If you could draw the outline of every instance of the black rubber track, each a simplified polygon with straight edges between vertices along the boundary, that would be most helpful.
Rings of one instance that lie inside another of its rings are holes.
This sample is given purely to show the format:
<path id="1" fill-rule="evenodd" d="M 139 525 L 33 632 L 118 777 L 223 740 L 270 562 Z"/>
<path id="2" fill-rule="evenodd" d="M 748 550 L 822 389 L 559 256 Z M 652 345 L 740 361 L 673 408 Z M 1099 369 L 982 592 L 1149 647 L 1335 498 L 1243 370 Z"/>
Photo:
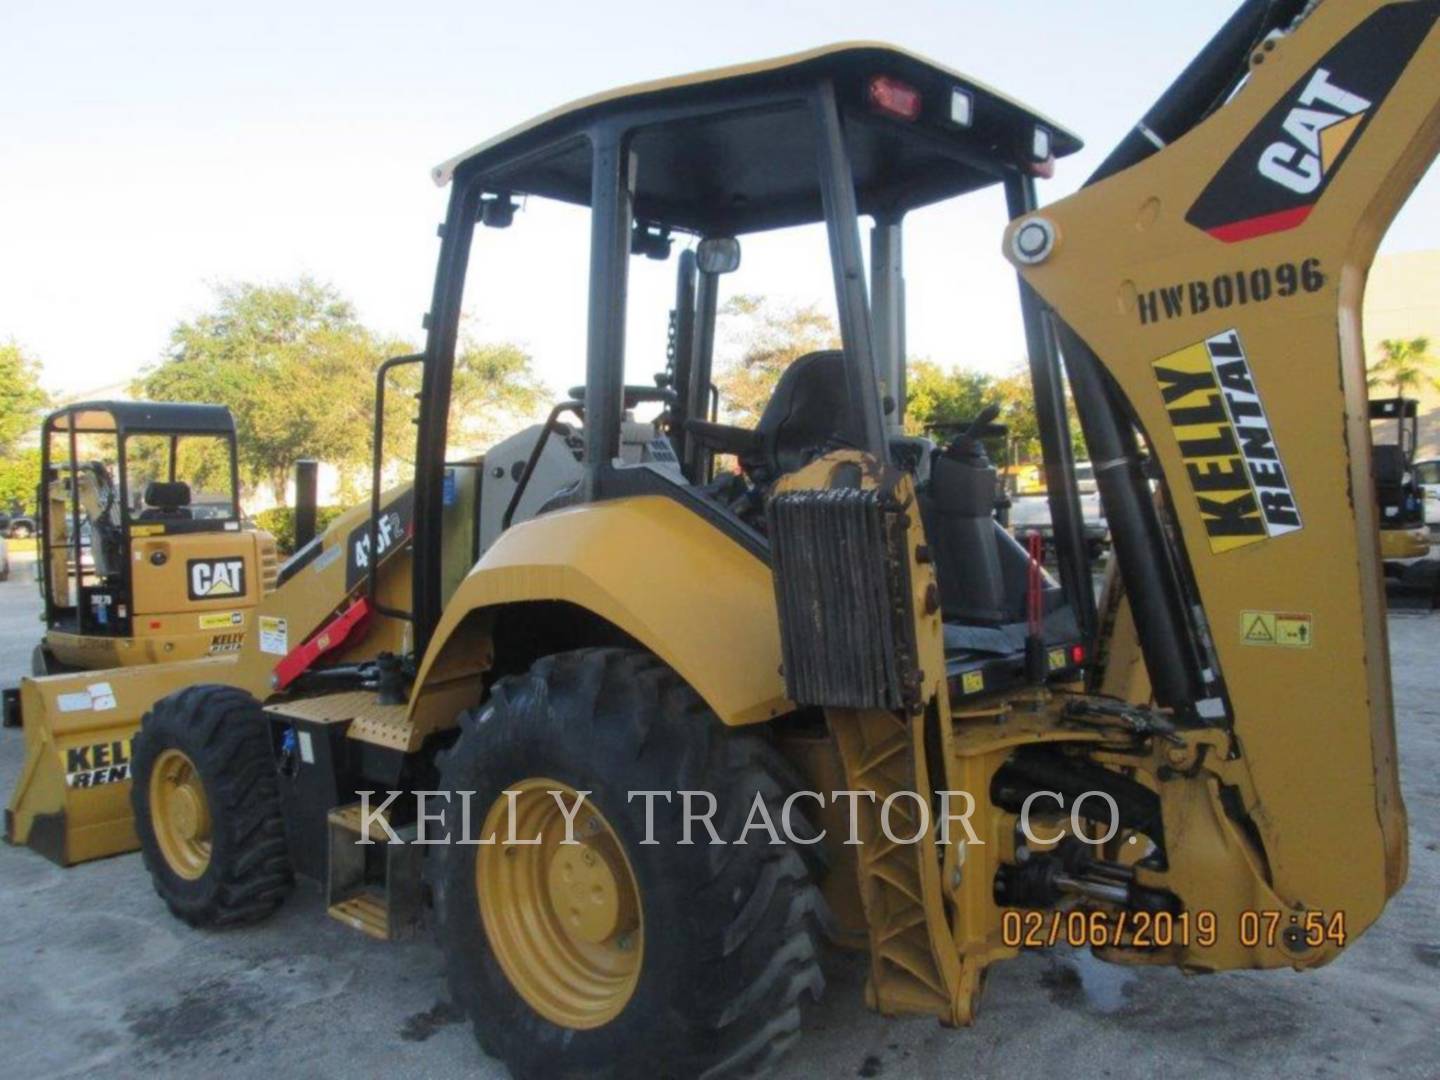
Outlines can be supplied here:
<path id="1" fill-rule="evenodd" d="M 486 704 L 464 718 L 460 740 L 441 760 L 441 790 L 474 793 L 470 828 L 478 833 L 488 808 L 509 784 L 538 775 L 560 780 L 589 796 L 620 836 L 639 886 L 644 916 L 644 965 L 634 995 L 616 1019 L 594 1030 L 562 1029 L 533 1010 L 509 984 L 489 947 L 477 908 L 474 847 L 453 843 L 432 849 L 430 873 L 451 993 L 470 1018 L 483 1050 L 504 1062 L 516 1078 L 754 1076 L 765 1072 L 800 1035 L 802 997 L 817 999 L 823 990 L 818 948 L 827 914 L 806 859 L 818 860 L 818 845 L 771 845 L 763 832 L 751 831 L 746 845 L 712 846 L 702 826 L 692 829 L 695 845 L 680 845 L 683 815 L 680 799 L 654 801 L 654 845 L 645 845 L 645 800 L 626 801 L 630 790 L 711 791 L 720 803 L 714 822 L 722 839 L 738 838 L 758 793 L 778 826 L 782 802 L 793 787 L 790 769 L 763 734 L 725 728 L 681 678 L 650 654 L 616 649 L 587 649 L 543 658 L 527 674 L 499 680 Z M 457 800 L 446 813 L 446 830 L 458 840 L 462 823 Z"/>
<path id="2" fill-rule="evenodd" d="M 162 699 L 144 717 L 132 744 L 132 805 L 143 857 L 157 892 L 177 917 L 195 926 L 224 926 L 258 921 L 275 911 L 288 892 L 293 882 L 265 720 L 260 705 L 250 694 L 232 687 L 200 684 Z M 212 825 L 212 849 L 209 867 L 197 880 L 188 880 L 174 873 L 158 847 L 151 821 L 148 781 L 158 756 L 168 747 L 182 750 L 195 765 L 205 789 Z"/>

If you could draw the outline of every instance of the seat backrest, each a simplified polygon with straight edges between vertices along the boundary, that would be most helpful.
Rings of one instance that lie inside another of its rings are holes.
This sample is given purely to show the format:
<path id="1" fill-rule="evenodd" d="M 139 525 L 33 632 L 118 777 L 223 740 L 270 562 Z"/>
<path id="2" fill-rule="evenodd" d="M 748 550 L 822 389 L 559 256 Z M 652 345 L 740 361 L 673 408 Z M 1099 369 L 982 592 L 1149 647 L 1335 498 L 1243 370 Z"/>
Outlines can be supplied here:
<path id="1" fill-rule="evenodd" d="M 857 441 L 849 431 L 850 410 L 846 383 L 843 351 L 827 350 L 806 354 L 797 359 L 782 373 L 757 425 L 765 464 L 773 471 L 771 479 L 803 467 L 818 452 L 833 444 L 856 445 Z"/>
<path id="2" fill-rule="evenodd" d="M 1406 468 L 1406 459 L 1402 448 L 1395 444 L 1376 444 L 1372 450 L 1372 472 L 1377 485 L 1388 487 L 1402 485 Z"/>
<path id="3" fill-rule="evenodd" d="M 143 495 L 145 508 L 138 517 L 141 521 L 189 519 L 192 515 L 189 507 L 191 500 L 191 490 L 187 482 L 165 482 L 154 481 L 147 483 Z"/>

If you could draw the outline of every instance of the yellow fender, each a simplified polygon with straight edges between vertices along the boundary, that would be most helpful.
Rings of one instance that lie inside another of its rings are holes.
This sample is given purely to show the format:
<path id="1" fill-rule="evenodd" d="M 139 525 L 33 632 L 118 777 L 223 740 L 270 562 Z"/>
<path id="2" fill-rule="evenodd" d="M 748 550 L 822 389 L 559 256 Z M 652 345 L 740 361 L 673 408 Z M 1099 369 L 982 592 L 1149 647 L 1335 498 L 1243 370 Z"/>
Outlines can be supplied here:
<path id="1" fill-rule="evenodd" d="M 475 664 L 478 653 L 488 654 L 488 621 L 483 617 L 509 604 L 538 601 L 564 601 L 596 614 L 638 641 L 675 670 L 729 726 L 764 721 L 795 708 L 785 697 L 777 616 L 770 567 L 711 524 L 673 500 L 655 495 L 589 504 L 548 514 L 509 529 L 486 553 L 450 599 L 418 675 L 421 688 L 444 681 L 447 673 Z"/>

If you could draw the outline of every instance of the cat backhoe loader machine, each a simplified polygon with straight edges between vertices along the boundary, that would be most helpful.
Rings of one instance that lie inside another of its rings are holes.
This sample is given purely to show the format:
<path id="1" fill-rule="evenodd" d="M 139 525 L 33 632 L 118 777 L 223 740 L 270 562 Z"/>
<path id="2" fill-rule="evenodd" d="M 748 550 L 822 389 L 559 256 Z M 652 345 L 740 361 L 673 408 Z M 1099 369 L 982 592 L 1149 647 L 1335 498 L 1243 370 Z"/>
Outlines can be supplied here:
<path id="1" fill-rule="evenodd" d="M 235 423 L 228 409 L 215 404 L 127 402 L 78 402 L 51 413 L 42 424 L 42 474 L 45 478 L 40 518 L 39 575 L 46 631 L 35 653 L 35 675 L 71 669 L 101 669 L 235 652 L 249 627 L 249 611 L 274 582 L 278 561 L 271 537 L 244 525 L 238 502 Z"/>
<path id="2" fill-rule="evenodd" d="M 1191 972 L 1321 966 L 1372 924 L 1406 877 L 1406 824 L 1397 779 L 1375 510 L 1367 493 L 1370 458 L 1359 314 L 1366 270 L 1388 222 L 1434 155 L 1440 128 L 1440 1 L 1246 2 L 1079 193 L 1040 210 L 1033 182 L 1080 145 L 1066 129 L 965 76 L 890 46 L 854 44 L 629 88 L 562 107 L 446 162 L 433 175 L 450 190 L 424 354 L 388 362 L 422 369 L 414 483 L 374 496 L 288 562 L 237 656 L 105 673 L 114 699 L 67 713 L 85 678 L 27 680 L 21 692 L 32 766 L 11 811 L 10 835 L 72 860 L 140 845 L 157 891 L 179 918 L 204 927 L 272 913 L 297 875 L 323 882 L 331 915 L 379 939 L 408 932 L 428 909 L 453 992 L 485 1048 L 518 1076 L 722 1075 L 763 1069 L 799 1035 L 801 1002 L 822 992 L 821 937 L 867 951 L 869 1004 L 882 1012 L 972 1022 L 987 967 L 1027 948 L 1076 941 L 1116 964 L 1170 964 Z M 993 521 L 995 478 L 982 441 L 992 409 L 940 445 L 905 435 L 905 227 L 923 228 L 929 207 L 995 187 L 1008 201 L 1002 250 L 1017 268 L 1058 553 L 1052 580 Z M 521 198 L 584 207 L 591 237 L 585 383 L 539 427 L 471 462 L 445 453 L 460 307 L 482 312 L 489 229 L 526 227 Z M 718 294 L 749 233 L 823 227 L 843 347 L 796 360 L 752 431 L 721 424 L 709 408 Z M 658 381 L 626 382 L 627 279 L 634 256 L 664 257 L 681 238 L 670 354 Z M 1109 520 L 1119 571 L 1097 612 L 1088 576 L 1062 385 L 1061 354 Z M 127 779 L 87 790 L 64 782 L 99 746 L 133 735 Z"/>

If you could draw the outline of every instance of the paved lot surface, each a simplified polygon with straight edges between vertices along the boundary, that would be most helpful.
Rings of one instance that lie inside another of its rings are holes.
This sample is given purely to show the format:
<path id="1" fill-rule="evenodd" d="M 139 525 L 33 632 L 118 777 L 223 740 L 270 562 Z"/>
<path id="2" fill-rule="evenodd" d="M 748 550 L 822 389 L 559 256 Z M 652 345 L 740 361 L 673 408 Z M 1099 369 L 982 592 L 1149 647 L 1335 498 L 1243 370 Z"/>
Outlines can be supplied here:
<path id="1" fill-rule="evenodd" d="M 483 1056 L 447 1004 L 437 949 L 426 939 L 398 945 L 377 944 L 325 918 L 319 894 L 302 888 L 270 922 L 253 929 L 208 933 L 189 930 L 163 910 L 135 854 L 63 871 L 28 851 L 0 846 L 0 1074 L 14 1077 L 218 1073 L 228 1077 L 502 1077 L 503 1068 Z M 993 969 L 980 1022 L 966 1031 L 947 1031 L 928 1021 L 887 1022 L 863 1009 L 863 969 L 852 956 L 832 962 L 827 1000 L 810 1014 L 805 1037 L 787 1061 L 784 1076 L 939 1077 L 1147 1077 L 1168 1075 L 1440 1077 L 1440 615 L 1395 615 L 1390 618 L 1404 784 L 1411 824 L 1411 878 L 1379 923 L 1334 964 L 1316 973 L 1241 973 L 1192 978 L 1167 970 L 1113 968 L 1076 953 L 1029 955 Z M 26 670 L 38 629 L 31 569 L 17 558 L 16 574 L 0 588 L 0 681 L 11 682 Z M 21 764 L 21 736 L 0 731 L 0 792 L 7 800 Z"/>

